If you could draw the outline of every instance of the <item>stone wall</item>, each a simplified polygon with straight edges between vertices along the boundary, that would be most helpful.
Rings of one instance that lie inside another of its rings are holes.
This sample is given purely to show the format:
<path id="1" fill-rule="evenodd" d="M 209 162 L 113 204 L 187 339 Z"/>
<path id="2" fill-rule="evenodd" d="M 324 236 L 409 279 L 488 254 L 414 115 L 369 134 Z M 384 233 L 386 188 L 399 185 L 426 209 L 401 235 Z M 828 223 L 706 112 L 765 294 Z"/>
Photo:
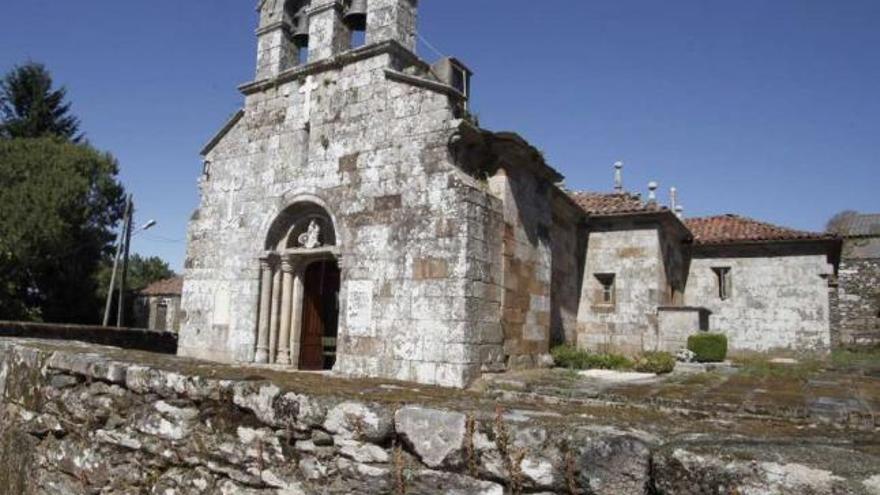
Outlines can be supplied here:
<path id="1" fill-rule="evenodd" d="M 336 371 L 353 376 L 376 376 L 461 387 L 484 371 L 504 368 L 506 358 L 531 363 L 548 350 L 550 318 L 550 248 L 545 239 L 552 223 L 548 199 L 552 181 L 539 179 L 526 167 L 505 193 L 491 194 L 484 177 L 462 168 L 449 149 L 453 139 L 467 123 L 461 95 L 430 76 L 426 65 L 412 53 L 416 2 L 405 0 L 369 1 L 367 46 L 351 49 L 336 45 L 339 10 L 325 0 L 312 2 L 309 63 L 285 67 L 285 54 L 272 33 L 280 27 L 279 3 L 265 2 L 261 29 L 259 79 L 242 87 L 246 104 L 205 150 L 206 172 L 200 183 L 202 200 L 190 223 L 183 302 L 184 315 L 180 354 L 225 362 L 252 362 L 255 354 L 260 280 L 258 259 L 265 255 L 267 231 L 282 211 L 302 200 L 320 206 L 332 219 L 341 274 L 340 311 Z M 506 285 L 514 272 L 521 280 L 516 289 Z M 521 160 L 516 156 L 505 163 L 517 170 Z M 488 159 L 478 166 L 491 167 L 499 163 Z"/>
<path id="2" fill-rule="evenodd" d="M 658 308 L 658 339 L 656 345 L 656 350 L 675 353 L 679 350 L 687 347 L 687 341 L 690 336 L 709 329 L 709 321 L 710 313 L 705 308 L 679 307 L 666 306 Z"/>
<path id="3" fill-rule="evenodd" d="M 180 325 L 180 304 L 181 300 L 180 296 L 144 296 L 142 295 L 137 297 L 134 306 L 134 312 L 133 317 L 135 322 L 134 326 L 141 328 L 152 329 L 160 329 L 178 333 Z M 159 321 L 160 313 L 158 309 L 161 305 L 165 305 L 165 310 L 164 321 Z"/>
<path id="4" fill-rule="evenodd" d="M 86 342 L 103 345 L 161 353 L 175 354 L 177 350 L 177 335 L 172 332 L 132 328 L 124 328 L 63 324 L 0 321 L 0 338 L 23 338 Z"/>
<path id="5" fill-rule="evenodd" d="M 833 325 L 836 336 L 836 344 L 847 346 L 880 345 L 880 258 L 869 259 L 845 258 L 841 263 L 838 273 L 837 286 L 831 293 L 836 305 Z"/>
<path id="6" fill-rule="evenodd" d="M 828 278 L 834 271 L 825 254 L 810 254 L 809 249 L 788 247 L 768 248 L 730 246 L 699 250 L 693 254 L 686 294 L 686 305 L 705 307 L 711 311 L 710 331 L 727 334 L 731 351 L 817 350 L 828 349 L 830 345 L 830 312 L 828 292 Z M 720 299 L 717 276 L 712 268 L 729 267 L 733 290 L 727 300 Z"/>
<path id="7" fill-rule="evenodd" d="M 573 486 L 587 487 L 595 494 L 641 494 L 652 485 L 649 440 L 643 433 L 573 424 L 549 426 L 524 411 L 488 413 L 418 404 L 398 405 L 387 390 L 378 401 L 355 393 L 335 395 L 330 382 L 321 391 L 287 390 L 281 384 L 243 379 L 211 379 L 206 368 L 187 372 L 122 361 L 96 355 L 16 345 L 0 341 L 0 478 L 9 493 L 152 493 L 175 494 L 216 493 L 231 494 L 394 493 L 430 493 L 495 494 L 543 491 L 563 492 Z"/>
<path id="8" fill-rule="evenodd" d="M 820 426 L 808 429 L 815 438 L 775 437 L 788 428 L 785 424 L 725 420 L 714 428 L 699 414 L 680 418 L 662 410 L 589 407 L 557 400 L 552 405 L 494 400 L 468 393 L 379 381 L 351 381 L 305 373 L 293 374 L 254 368 L 210 365 L 171 356 L 166 357 L 71 343 L 26 342 L 0 339 L 0 491 L 25 495 L 116 493 L 262 495 L 348 494 L 353 493 L 427 494 L 586 493 L 598 495 L 642 495 L 646 493 L 771 493 L 786 495 L 872 494 L 878 478 L 876 455 L 853 447 L 852 437 L 868 445 L 873 433 L 833 430 L 834 442 L 821 437 L 828 432 Z M 630 421 L 651 426 L 651 434 L 627 425 Z M 758 442 L 737 432 L 746 432 L 762 432 Z"/>
<path id="9" fill-rule="evenodd" d="M 632 222 L 616 221 L 613 229 L 591 230 L 589 234 L 578 317 L 578 347 L 603 352 L 613 351 L 632 355 L 653 349 L 657 332 L 657 308 L 666 301 L 666 279 L 659 226 L 640 226 Z M 615 278 L 614 304 L 602 304 L 602 286 L 597 278 L 596 274 L 613 274 Z"/>
<path id="10" fill-rule="evenodd" d="M 503 247 L 501 262 L 504 295 L 502 305 L 501 321 L 504 332 L 504 353 L 514 361 L 508 363 L 512 368 L 530 367 L 536 364 L 538 357 L 549 353 L 551 302 L 551 286 L 552 270 L 551 265 L 550 228 L 552 217 L 549 185 L 532 174 L 508 164 L 502 164 L 505 168 L 500 168 L 489 181 L 489 190 L 502 201 L 503 227 L 502 237 Z"/>
<path id="11" fill-rule="evenodd" d="M 388 78 L 387 70 L 414 61 L 388 47 L 368 47 L 347 54 L 347 63 L 320 69 L 319 73 L 248 94 L 244 114 L 206 156 L 210 173 L 201 179 L 202 202 L 191 223 L 183 302 L 186 317 L 181 334 L 181 352 L 186 355 L 224 361 L 249 362 L 254 356 L 258 292 L 258 258 L 263 254 L 266 233 L 275 216 L 301 197 L 325 206 L 335 221 L 342 274 L 337 370 L 351 375 L 388 377 L 461 387 L 477 375 L 481 367 L 501 360 L 498 321 L 500 306 L 497 294 L 485 286 L 500 283 L 490 267 L 482 225 L 493 206 L 478 182 L 452 165 L 446 144 L 459 125 L 457 102 L 442 92 Z M 310 81 L 314 87 L 310 97 L 303 89 Z"/>
<path id="12" fill-rule="evenodd" d="M 584 260 L 586 255 L 586 234 L 581 218 L 582 213 L 569 203 L 564 193 L 555 194 L 553 208 L 553 221 L 550 235 L 552 252 L 551 322 L 551 346 L 567 343 L 574 345 L 577 341 L 577 321 L 583 275 Z"/>

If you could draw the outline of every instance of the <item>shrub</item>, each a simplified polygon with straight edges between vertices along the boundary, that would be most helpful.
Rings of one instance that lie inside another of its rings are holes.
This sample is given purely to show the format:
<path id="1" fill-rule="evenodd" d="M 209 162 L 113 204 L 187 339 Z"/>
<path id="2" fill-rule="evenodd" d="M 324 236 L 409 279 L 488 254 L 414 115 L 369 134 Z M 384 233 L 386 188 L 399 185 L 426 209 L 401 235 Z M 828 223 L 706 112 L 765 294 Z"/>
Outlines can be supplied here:
<path id="1" fill-rule="evenodd" d="M 720 334 L 706 333 L 694 334 L 688 338 L 687 348 L 695 353 L 695 360 L 698 362 L 723 362 L 727 356 L 728 346 L 727 336 Z"/>
<path id="2" fill-rule="evenodd" d="M 664 374 L 670 373 L 674 370 L 676 363 L 676 359 L 672 354 L 665 352 L 646 352 L 635 362 L 634 369 L 639 372 L 647 373 Z"/>
<path id="3" fill-rule="evenodd" d="M 554 348 L 550 351 L 557 366 L 572 369 L 584 370 L 589 369 L 608 369 L 615 370 L 628 369 L 632 368 L 633 363 L 625 357 L 620 355 L 608 353 L 604 354 L 595 354 L 575 347 L 570 345 L 562 345 Z"/>

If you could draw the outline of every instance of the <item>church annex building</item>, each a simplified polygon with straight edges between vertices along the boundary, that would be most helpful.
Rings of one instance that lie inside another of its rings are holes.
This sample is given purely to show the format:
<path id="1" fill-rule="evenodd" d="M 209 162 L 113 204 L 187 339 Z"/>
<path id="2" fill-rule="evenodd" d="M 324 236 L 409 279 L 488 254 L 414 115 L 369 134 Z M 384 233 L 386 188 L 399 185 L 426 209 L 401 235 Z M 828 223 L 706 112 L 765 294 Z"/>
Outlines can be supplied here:
<path id="1" fill-rule="evenodd" d="M 563 176 L 546 164 L 539 152 L 517 135 L 478 128 L 468 110 L 471 70 L 451 57 L 430 65 L 415 54 L 417 0 L 264 0 L 260 2 L 256 79 L 240 87 L 246 103 L 203 150 L 205 165 L 200 181 L 201 203 L 190 221 L 178 351 L 183 355 L 224 362 L 262 364 L 463 387 L 483 373 L 546 364 L 550 346 L 567 342 L 592 350 L 636 354 L 649 350 L 677 351 L 691 334 L 709 330 L 727 334 L 733 352 L 826 349 L 833 343 L 828 289 L 842 248 L 839 238 L 783 228 L 734 215 L 685 220 L 674 208 L 623 190 L 619 175 L 613 192 L 576 194 L 561 187 Z"/>

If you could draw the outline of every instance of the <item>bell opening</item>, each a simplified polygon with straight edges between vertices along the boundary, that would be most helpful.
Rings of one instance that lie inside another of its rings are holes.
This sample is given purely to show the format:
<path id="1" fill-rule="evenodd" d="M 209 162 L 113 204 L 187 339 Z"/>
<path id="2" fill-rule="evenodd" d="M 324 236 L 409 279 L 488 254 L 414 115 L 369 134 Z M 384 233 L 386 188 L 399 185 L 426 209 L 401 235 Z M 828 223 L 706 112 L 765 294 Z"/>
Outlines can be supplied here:
<path id="1" fill-rule="evenodd" d="M 345 11 L 344 21 L 351 31 L 365 31 L 367 27 L 367 0 L 350 0 Z"/>

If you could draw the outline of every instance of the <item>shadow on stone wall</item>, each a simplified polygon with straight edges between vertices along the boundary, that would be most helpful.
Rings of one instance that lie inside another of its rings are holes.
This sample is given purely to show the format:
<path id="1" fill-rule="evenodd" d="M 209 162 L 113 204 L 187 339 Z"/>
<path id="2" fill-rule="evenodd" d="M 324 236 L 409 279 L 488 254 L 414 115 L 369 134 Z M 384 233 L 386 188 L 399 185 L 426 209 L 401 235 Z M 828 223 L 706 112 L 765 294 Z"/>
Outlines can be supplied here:
<path id="1" fill-rule="evenodd" d="M 72 341 L 77 341 L 166 354 L 177 354 L 177 334 L 169 332 L 141 329 L 75 325 L 0 321 L 0 337 L 12 337 Z"/>

